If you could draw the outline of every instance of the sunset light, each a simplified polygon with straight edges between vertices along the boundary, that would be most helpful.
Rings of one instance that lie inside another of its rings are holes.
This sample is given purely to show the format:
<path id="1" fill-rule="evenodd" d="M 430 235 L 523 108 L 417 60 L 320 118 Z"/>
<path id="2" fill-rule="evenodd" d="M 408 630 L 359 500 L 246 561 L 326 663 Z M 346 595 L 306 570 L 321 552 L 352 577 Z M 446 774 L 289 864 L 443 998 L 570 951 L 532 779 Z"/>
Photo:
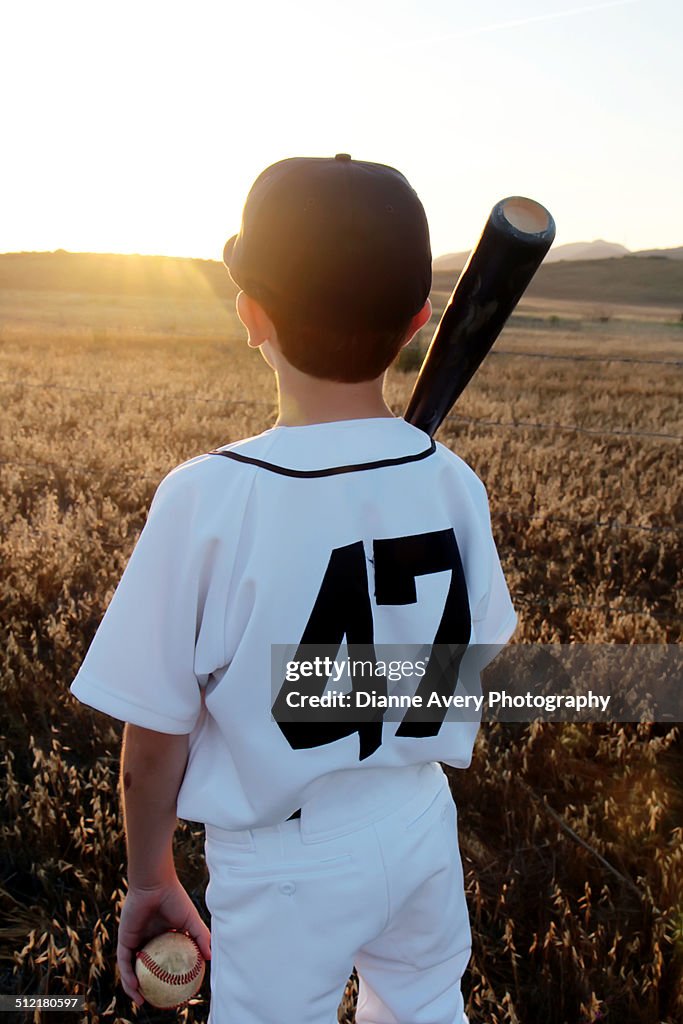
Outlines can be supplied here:
<path id="1" fill-rule="evenodd" d="M 421 4 L 385 0 L 282 4 L 269 0 L 253 5 L 202 0 L 192 5 L 154 0 L 108 4 L 67 0 L 60 4 L 27 0 L 6 9 L 0 51 L 5 104 L 1 250 L 55 250 L 157 253 L 219 258 L 225 238 L 236 231 L 246 191 L 263 166 L 288 156 L 350 152 L 355 158 L 392 164 L 402 170 L 422 197 L 430 222 L 434 255 L 470 248 L 492 203 L 507 194 L 529 195 L 554 210 L 559 244 L 601 237 L 634 248 L 677 246 L 682 240 L 680 186 L 683 142 L 675 127 L 680 109 L 679 51 L 683 14 L 675 0 L 618 0 L 596 3 L 484 0 L 479 4 L 434 0 Z"/>

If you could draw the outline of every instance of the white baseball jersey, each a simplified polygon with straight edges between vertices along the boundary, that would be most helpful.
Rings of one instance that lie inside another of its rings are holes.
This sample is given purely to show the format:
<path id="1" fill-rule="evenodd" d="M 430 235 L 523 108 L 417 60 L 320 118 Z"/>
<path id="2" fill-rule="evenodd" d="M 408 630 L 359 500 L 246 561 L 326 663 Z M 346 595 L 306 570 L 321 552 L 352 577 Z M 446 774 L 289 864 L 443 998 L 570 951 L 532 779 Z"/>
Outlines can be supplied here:
<path id="1" fill-rule="evenodd" d="M 159 732 L 189 735 L 189 760 L 178 798 L 177 816 L 232 831 L 275 824 L 303 805 L 316 780 L 332 772 L 438 761 L 462 768 L 469 766 L 479 721 L 447 721 L 427 728 L 398 720 L 322 727 L 281 723 L 272 715 L 271 645 L 321 644 L 331 651 L 339 644 L 506 644 L 517 622 L 494 543 L 485 486 L 462 459 L 401 418 L 377 417 L 292 427 L 280 426 L 181 463 L 162 480 L 153 498 L 145 526 L 70 690 L 79 700 L 118 719 Z"/>

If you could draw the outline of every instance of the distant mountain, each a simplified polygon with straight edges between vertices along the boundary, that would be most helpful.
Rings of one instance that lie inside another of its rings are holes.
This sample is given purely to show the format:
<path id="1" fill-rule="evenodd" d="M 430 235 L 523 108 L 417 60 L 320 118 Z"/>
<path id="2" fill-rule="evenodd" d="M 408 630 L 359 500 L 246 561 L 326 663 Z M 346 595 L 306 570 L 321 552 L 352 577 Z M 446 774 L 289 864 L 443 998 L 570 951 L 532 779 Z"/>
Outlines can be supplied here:
<path id="1" fill-rule="evenodd" d="M 591 242 L 581 242 L 569 243 L 552 248 L 545 259 L 545 263 L 552 263 L 564 260 L 584 260 L 614 258 L 629 255 L 631 250 L 622 245 L 601 240 L 595 240 Z M 470 252 L 461 252 L 441 256 L 433 261 L 433 270 L 438 271 L 455 271 L 463 269 Z"/>
<path id="2" fill-rule="evenodd" d="M 645 258 L 637 254 L 629 254 L 622 257 L 597 260 L 561 260 L 548 265 L 544 263 L 539 269 L 525 293 L 525 298 L 532 299 L 592 302 L 603 304 L 672 307 L 678 317 L 683 309 L 683 260 L 652 256 Z M 452 270 L 435 269 L 433 275 L 433 295 L 444 294 L 452 290 L 457 274 Z"/>
<path id="3" fill-rule="evenodd" d="M 665 258 L 679 260 L 683 259 L 683 246 L 673 248 L 644 250 L 633 252 L 621 244 L 608 242 L 600 239 L 589 242 L 568 243 L 552 248 L 544 260 L 544 264 L 578 260 L 598 260 L 621 257 L 630 255 L 647 258 Z M 439 256 L 433 262 L 433 270 L 439 272 L 455 272 L 463 269 L 470 252 L 459 252 Z"/>
<path id="4" fill-rule="evenodd" d="M 591 242 L 582 242 L 570 243 L 551 248 L 545 260 L 546 264 L 565 260 L 588 260 L 616 258 L 630 254 L 630 250 L 621 244 L 608 242 L 603 240 L 595 240 Z"/>
<path id="5" fill-rule="evenodd" d="M 461 270 L 464 267 L 470 252 L 461 252 L 459 253 L 453 253 L 442 255 L 432 261 L 432 267 L 434 272 L 453 272 Z"/>
<path id="6" fill-rule="evenodd" d="M 646 258 L 666 258 L 676 260 L 683 260 L 683 246 L 671 248 L 663 249 L 640 250 L 633 253 L 634 256 Z"/>

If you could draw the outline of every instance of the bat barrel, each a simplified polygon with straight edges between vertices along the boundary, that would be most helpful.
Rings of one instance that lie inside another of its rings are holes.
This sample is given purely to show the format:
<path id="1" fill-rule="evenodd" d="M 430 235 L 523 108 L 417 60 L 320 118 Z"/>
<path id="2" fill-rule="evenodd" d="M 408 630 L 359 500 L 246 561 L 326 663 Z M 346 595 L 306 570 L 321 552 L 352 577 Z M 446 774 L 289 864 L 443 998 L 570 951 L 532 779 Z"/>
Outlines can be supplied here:
<path id="1" fill-rule="evenodd" d="M 492 210 L 491 217 L 499 223 L 503 221 L 527 240 L 529 244 L 543 245 L 547 241 L 547 250 L 554 239 L 555 231 L 554 221 L 548 210 L 539 203 L 527 198 L 514 196 L 500 201 Z"/>
<path id="2" fill-rule="evenodd" d="M 540 203 L 515 195 L 500 201 L 492 209 L 481 236 L 457 282 L 435 332 L 408 404 L 404 418 L 432 436 L 489 351 L 552 244 L 556 232 L 553 217 Z"/>

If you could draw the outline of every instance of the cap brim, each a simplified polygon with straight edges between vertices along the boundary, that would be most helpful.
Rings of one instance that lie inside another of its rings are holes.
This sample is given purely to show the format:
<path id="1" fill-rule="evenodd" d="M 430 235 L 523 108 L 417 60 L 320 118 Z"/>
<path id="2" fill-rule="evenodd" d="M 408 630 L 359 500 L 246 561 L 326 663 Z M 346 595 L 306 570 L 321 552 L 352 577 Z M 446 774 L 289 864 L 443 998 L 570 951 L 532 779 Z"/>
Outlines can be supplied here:
<path id="1" fill-rule="evenodd" d="M 225 244 L 223 254 L 223 261 L 228 270 L 230 269 L 230 262 L 232 254 L 237 237 L 237 235 L 233 235 Z"/>

